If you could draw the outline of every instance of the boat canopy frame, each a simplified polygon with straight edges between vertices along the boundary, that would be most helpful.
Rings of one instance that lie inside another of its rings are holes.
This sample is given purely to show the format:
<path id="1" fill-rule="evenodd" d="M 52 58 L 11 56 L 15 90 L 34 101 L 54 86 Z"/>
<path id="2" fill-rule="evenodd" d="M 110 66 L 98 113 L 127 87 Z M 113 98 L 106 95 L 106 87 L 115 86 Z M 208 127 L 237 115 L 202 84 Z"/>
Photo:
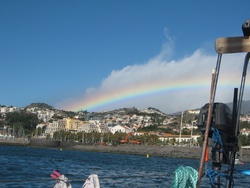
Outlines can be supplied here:
<path id="1" fill-rule="evenodd" d="M 201 178 L 203 174 L 203 169 L 208 141 L 208 137 L 210 129 L 213 109 L 217 86 L 221 64 L 222 56 L 223 54 L 236 53 L 240 53 L 247 52 L 244 62 L 242 74 L 239 95 L 236 87 L 234 93 L 234 101 L 233 118 L 232 122 L 235 128 L 234 135 L 236 139 L 238 147 L 239 124 L 241 111 L 245 83 L 247 72 L 248 63 L 250 59 L 250 33 L 249 35 L 250 28 L 250 20 L 247 20 L 242 27 L 244 35 L 248 35 L 248 36 L 231 37 L 221 38 L 216 39 L 215 44 L 215 50 L 218 55 L 215 69 L 213 69 L 212 76 L 211 84 L 210 97 L 208 113 L 206 125 L 206 130 L 205 132 L 203 145 L 202 154 L 200 161 L 200 164 L 198 172 L 197 188 L 200 188 Z M 236 153 L 236 149 L 232 149 L 230 156 L 228 167 L 227 181 L 226 188 L 233 188 L 233 178 L 235 158 Z M 217 179 L 218 187 L 220 187 L 220 181 L 219 176 Z"/>

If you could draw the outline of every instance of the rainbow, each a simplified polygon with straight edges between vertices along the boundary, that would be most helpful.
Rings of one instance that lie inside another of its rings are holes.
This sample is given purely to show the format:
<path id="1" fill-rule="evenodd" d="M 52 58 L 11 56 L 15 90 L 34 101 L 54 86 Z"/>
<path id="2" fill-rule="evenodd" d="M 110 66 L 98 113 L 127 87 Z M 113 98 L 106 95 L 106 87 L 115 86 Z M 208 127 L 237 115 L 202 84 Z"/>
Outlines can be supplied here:
<path id="1" fill-rule="evenodd" d="M 111 91 L 98 91 L 92 95 L 84 98 L 75 102 L 71 103 L 68 105 L 64 106 L 64 108 L 72 111 L 87 110 L 92 110 L 99 109 L 113 103 L 122 102 L 132 99 L 140 98 L 160 94 L 174 92 L 178 92 L 194 90 L 198 90 L 205 87 L 209 93 L 210 87 L 210 81 L 204 79 L 200 80 L 194 79 L 188 79 L 177 82 L 166 83 L 162 82 L 158 82 L 158 83 L 154 81 L 141 84 L 137 85 L 134 85 L 122 88 L 118 88 Z M 231 88 L 238 87 L 239 83 L 225 82 L 218 83 L 218 87 L 226 87 Z"/>

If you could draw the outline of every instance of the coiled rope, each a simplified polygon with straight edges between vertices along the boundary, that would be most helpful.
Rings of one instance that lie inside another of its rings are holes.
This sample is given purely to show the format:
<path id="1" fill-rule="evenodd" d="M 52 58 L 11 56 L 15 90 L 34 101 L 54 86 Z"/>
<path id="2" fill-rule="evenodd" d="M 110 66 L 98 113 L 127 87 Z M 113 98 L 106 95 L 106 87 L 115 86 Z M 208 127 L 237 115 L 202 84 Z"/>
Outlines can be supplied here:
<path id="1" fill-rule="evenodd" d="M 196 188 L 196 186 L 198 178 L 198 174 L 197 170 L 193 169 L 192 167 L 186 166 L 179 166 L 175 171 L 175 175 L 173 181 L 171 185 L 171 188 Z"/>

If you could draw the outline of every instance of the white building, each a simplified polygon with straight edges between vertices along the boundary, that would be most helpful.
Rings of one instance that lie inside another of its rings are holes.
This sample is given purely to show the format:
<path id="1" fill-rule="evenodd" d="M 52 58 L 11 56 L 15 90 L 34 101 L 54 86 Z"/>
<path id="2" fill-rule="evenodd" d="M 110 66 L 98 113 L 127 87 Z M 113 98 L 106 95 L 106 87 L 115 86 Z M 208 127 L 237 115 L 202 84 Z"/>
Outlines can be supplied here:
<path id="1" fill-rule="evenodd" d="M 200 109 L 196 110 L 187 110 L 187 113 L 192 114 L 197 114 L 197 116 L 200 112 Z"/>
<path id="2" fill-rule="evenodd" d="M 83 132 L 87 133 L 98 132 L 98 128 L 96 124 L 91 123 L 87 122 L 82 123 L 84 124 L 79 125 L 78 132 Z"/>
<path id="3" fill-rule="evenodd" d="M 110 128 L 110 132 L 113 134 L 115 134 L 117 132 L 126 133 L 133 132 L 133 129 L 126 126 L 117 125 L 115 126 Z"/>
<path id="4" fill-rule="evenodd" d="M 5 106 L 1 107 L 0 108 L 0 113 L 7 113 L 7 107 Z"/>
<path id="5" fill-rule="evenodd" d="M 241 130 L 240 129 L 240 133 L 243 135 L 247 135 L 246 136 L 250 135 L 250 129 L 245 129 L 245 128 Z"/>
<path id="6" fill-rule="evenodd" d="M 18 111 L 21 109 L 13 106 L 6 107 L 8 106 L 1 106 L 0 109 L 0 113 L 6 113 Z"/>
<path id="7" fill-rule="evenodd" d="M 197 138 L 201 136 L 199 135 L 192 135 L 192 138 L 191 135 L 182 135 L 181 137 L 178 135 L 174 135 L 170 134 L 166 133 L 168 134 L 159 135 L 159 140 L 163 142 L 165 141 L 169 141 L 174 140 L 176 144 L 181 143 L 187 143 L 185 144 L 191 143 L 193 144 L 198 142 Z"/>
<path id="8" fill-rule="evenodd" d="M 52 123 L 48 123 L 48 125 L 45 130 L 45 134 L 47 135 L 51 135 L 49 136 L 53 137 L 54 132 L 61 131 L 66 131 L 65 125 L 66 127 L 66 122 L 64 118 L 63 120 L 53 121 Z"/>
<path id="9" fill-rule="evenodd" d="M 106 124 L 101 123 L 97 125 L 98 132 L 101 133 L 108 133 L 109 131 L 107 124 Z"/>
<path id="10" fill-rule="evenodd" d="M 38 119 L 42 120 L 43 122 L 47 122 L 54 116 L 55 112 L 53 110 L 49 110 L 47 109 L 45 110 L 38 110 L 37 113 Z"/>
<path id="11" fill-rule="evenodd" d="M 42 129 L 44 127 L 48 125 L 46 123 L 42 123 L 37 125 L 36 124 L 36 129 L 41 128 Z"/>

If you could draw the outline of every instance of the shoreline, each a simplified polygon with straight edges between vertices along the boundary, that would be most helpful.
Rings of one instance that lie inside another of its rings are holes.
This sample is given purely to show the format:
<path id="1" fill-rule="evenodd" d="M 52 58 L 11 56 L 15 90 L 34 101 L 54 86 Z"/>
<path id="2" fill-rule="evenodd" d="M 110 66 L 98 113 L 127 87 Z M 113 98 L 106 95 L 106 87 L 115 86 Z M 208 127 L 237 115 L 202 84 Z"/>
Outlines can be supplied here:
<path id="1" fill-rule="evenodd" d="M 167 146 L 147 145 L 133 145 L 129 144 L 113 145 L 88 145 L 80 143 L 72 142 L 58 142 L 60 143 L 56 148 L 61 149 L 94 152 L 112 153 L 123 154 L 141 155 L 150 156 L 157 156 L 162 157 L 179 158 L 200 159 L 202 148 L 195 146 L 191 147 L 177 146 L 165 145 Z M 13 146 L 31 147 L 50 148 L 51 144 L 59 141 L 49 141 L 39 140 L 35 142 L 31 142 L 27 140 L 19 139 L 12 140 L 0 140 L 0 145 Z M 241 149 L 239 152 L 240 156 L 240 160 L 246 162 L 250 162 L 250 150 L 245 149 Z M 44 143 L 48 143 L 47 145 Z"/>
<path id="2" fill-rule="evenodd" d="M 99 145 L 95 146 L 91 145 L 76 145 L 69 148 L 69 149 L 85 151 L 96 152 L 112 153 L 125 154 L 139 155 L 152 156 L 166 157 L 175 158 L 183 158 L 198 159 L 200 158 L 201 148 L 199 147 L 189 147 L 169 146 L 159 146 L 153 145 L 155 146 L 145 145 L 136 145 L 122 144 L 124 145 L 111 146 L 107 146 Z"/>

